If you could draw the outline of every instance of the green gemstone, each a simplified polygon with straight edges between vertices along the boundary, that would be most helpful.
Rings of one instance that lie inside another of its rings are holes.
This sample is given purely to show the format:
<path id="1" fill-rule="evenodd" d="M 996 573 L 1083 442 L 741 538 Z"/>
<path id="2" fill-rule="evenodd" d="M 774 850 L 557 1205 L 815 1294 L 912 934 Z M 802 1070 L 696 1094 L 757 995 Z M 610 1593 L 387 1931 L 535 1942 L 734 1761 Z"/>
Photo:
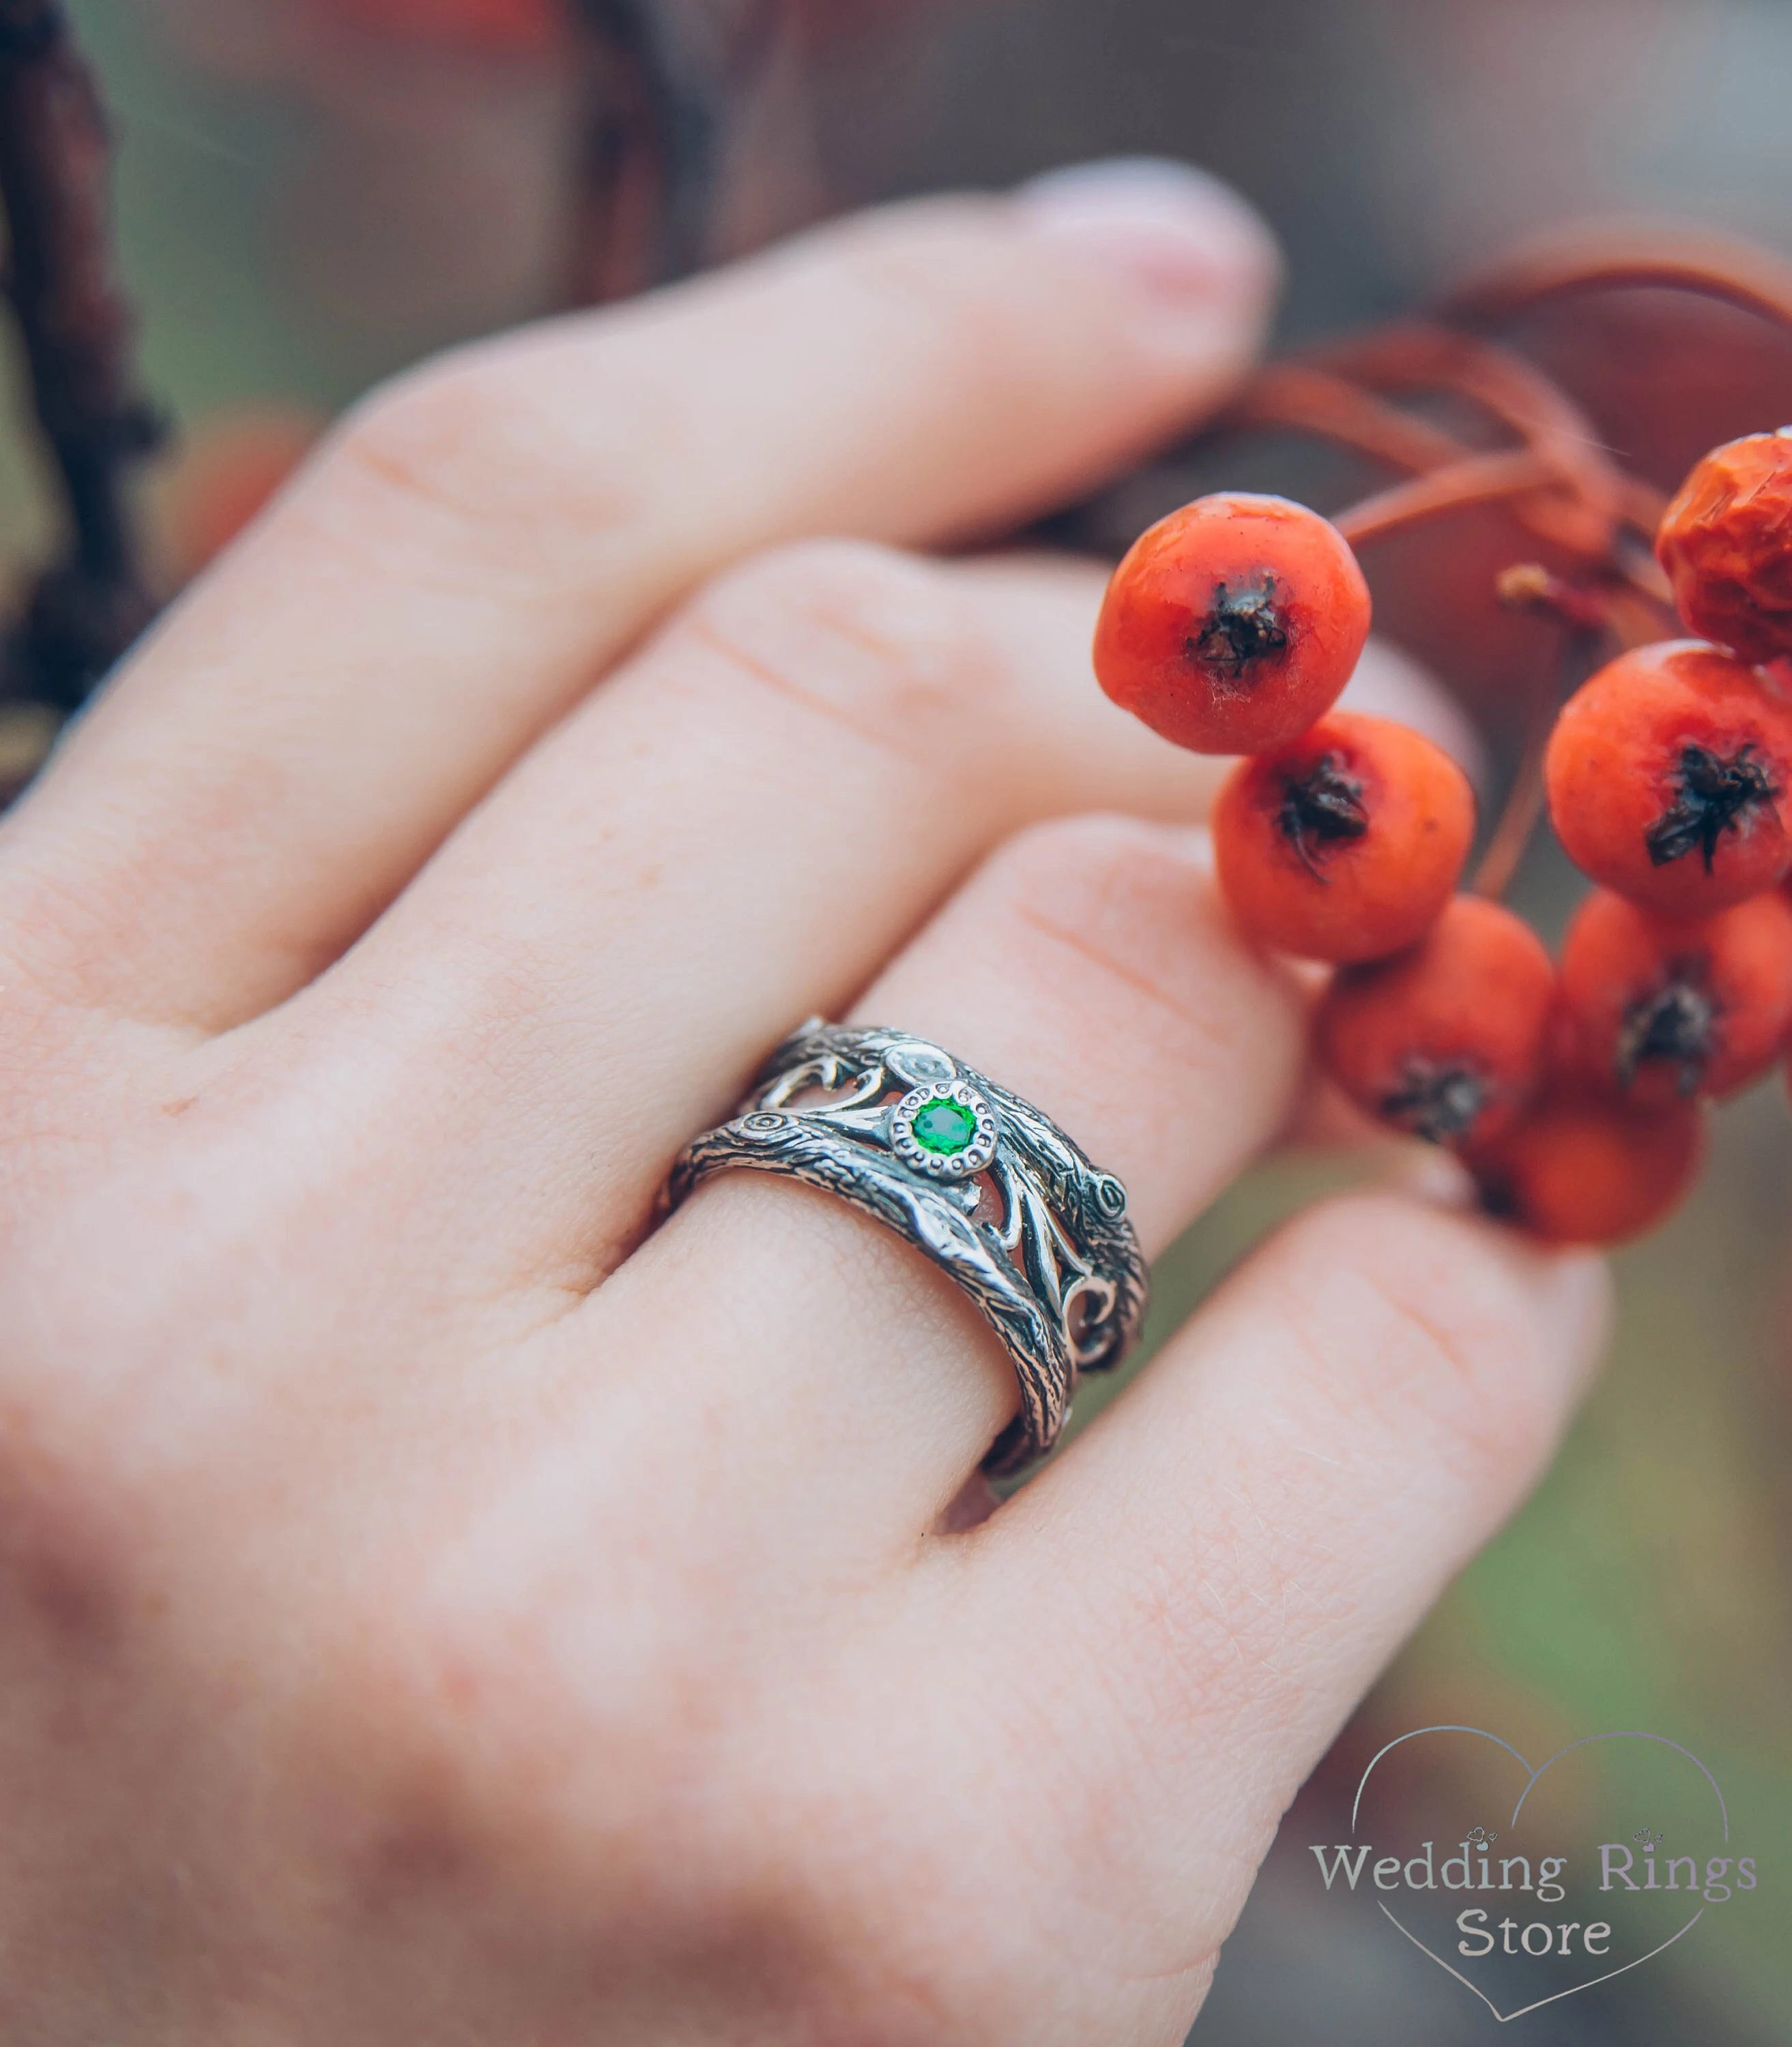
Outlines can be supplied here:
<path id="1" fill-rule="evenodd" d="M 950 1155 L 963 1151 L 971 1143 L 977 1132 L 977 1119 L 971 1108 L 949 1099 L 936 1098 L 925 1104 L 915 1115 L 911 1125 L 916 1142 L 927 1151 L 941 1155 Z"/>

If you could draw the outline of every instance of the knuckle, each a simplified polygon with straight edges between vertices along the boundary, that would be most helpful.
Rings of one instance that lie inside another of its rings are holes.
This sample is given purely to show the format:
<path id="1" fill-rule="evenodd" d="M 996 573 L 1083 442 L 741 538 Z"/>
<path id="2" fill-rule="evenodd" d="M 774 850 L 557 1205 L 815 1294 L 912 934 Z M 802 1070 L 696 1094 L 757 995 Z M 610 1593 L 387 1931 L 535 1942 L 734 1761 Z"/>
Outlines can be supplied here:
<path id="1" fill-rule="evenodd" d="M 660 1882 L 683 1845 L 699 1867 L 698 1815 L 726 1801 L 700 1795 L 725 1774 L 718 1759 L 729 1712 L 724 1661 L 697 1642 L 679 1600 L 661 1600 L 644 1640 L 617 1622 L 606 1641 L 604 1683 L 594 1685 L 555 1649 L 565 1616 L 541 1589 L 508 1585 L 501 1601 L 446 1584 L 442 1572 L 426 1566 L 396 1583 L 339 1600 L 307 1649 L 306 1692 L 293 1722 L 299 1755 L 288 1774 L 298 1786 L 330 1786 L 338 1821 L 327 1848 L 339 1883 L 369 1911 L 381 1912 L 435 1891 L 462 1891 L 497 1872 L 551 1881 L 573 1910 L 614 1909 Z M 586 1616 L 563 1638 L 590 1631 Z M 601 1759 L 628 1759 L 620 1772 Z"/>
<path id="2" fill-rule="evenodd" d="M 574 419 L 556 399 L 552 358 L 568 345 L 527 337 L 453 351 L 400 374 L 360 401 L 331 438 L 315 466 L 319 487 L 372 495 L 378 509 L 429 523 L 432 540 L 464 530 L 478 540 L 483 571 L 516 571 L 538 581 L 577 566 L 589 574 L 594 543 L 633 524 L 644 511 L 641 499 L 653 466 L 618 407 L 588 408 Z M 602 382 L 588 370 L 587 387 Z"/>
<path id="3" fill-rule="evenodd" d="M 1062 389 L 1062 371 L 1088 334 L 1083 319 L 1066 316 L 1062 296 L 1054 296 L 1051 319 L 1041 320 L 1042 296 L 1051 282 L 1026 239 L 1013 234 L 1012 215 L 1000 203 L 969 195 L 949 195 L 914 203 L 858 224 L 841 248 L 842 281 L 869 303 L 880 332 L 900 332 L 908 349 L 962 396 L 964 415 L 972 420 L 986 406 L 1002 418 L 1048 403 Z M 1087 317 L 1100 314 L 1091 304 L 1076 310 Z"/>
<path id="4" fill-rule="evenodd" d="M 1217 898 L 1204 842 L 1186 832 L 1124 817 L 1094 815 L 1049 821 L 1025 828 L 997 851 L 985 873 L 999 917 L 1039 954 L 1041 967 L 1055 973 L 1070 960 L 1090 1005 L 1122 1004 L 1139 1059 L 1158 1060 L 1205 1095 L 1218 1083 L 1228 1108 L 1245 1120 L 1237 1127 L 1242 1142 L 1294 1080 L 1304 1044 L 1301 1006 L 1281 969 L 1240 946 Z"/>
<path id="5" fill-rule="evenodd" d="M 1348 1387 L 1351 1399 L 1367 1399 L 1391 1433 L 1410 1435 L 1416 1422 L 1457 1480 L 1491 1503 L 1510 1496 L 1516 1483 L 1542 1463 L 1560 1430 L 1566 1408 L 1562 1389 L 1542 1360 L 1542 1333 L 1516 1263 L 1487 1225 L 1389 1197 L 1364 1194 L 1329 1203 L 1295 1226 L 1306 1233 L 1302 1258 L 1343 1283 L 1302 1290 L 1332 1318 L 1342 1307 L 1355 1324 L 1351 1346 L 1359 1365 Z"/>
<path id="6" fill-rule="evenodd" d="M 903 756 L 936 774 L 971 768 L 982 756 L 981 738 L 1001 717 L 1011 676 L 969 593 L 942 568 L 875 544 L 829 540 L 791 544 L 759 555 L 710 585 L 691 602 L 682 629 L 725 660 L 734 680 L 745 679 L 847 728 L 883 751 Z"/>
<path id="7" fill-rule="evenodd" d="M 991 859 L 989 873 L 1023 907 L 1055 904 L 1059 914 L 1084 912 L 1094 918 L 1117 896 L 1169 898 L 1184 908 L 1197 900 L 1211 907 L 1211 892 L 1205 870 L 1192 858 L 1186 842 L 1151 823 L 1117 815 L 1101 813 L 1047 819 L 1026 826 L 1008 839 Z"/>
<path id="8" fill-rule="evenodd" d="M 91 1449 L 77 1457 L 57 1450 L 55 1418 L 14 1397 L 0 1412 L 0 1608 L 8 1615 L 6 1663 L 16 1679 L 18 1663 L 87 1674 L 116 1654 L 132 1612 L 134 1546 L 126 1534 L 119 1505 L 122 1488 Z"/>

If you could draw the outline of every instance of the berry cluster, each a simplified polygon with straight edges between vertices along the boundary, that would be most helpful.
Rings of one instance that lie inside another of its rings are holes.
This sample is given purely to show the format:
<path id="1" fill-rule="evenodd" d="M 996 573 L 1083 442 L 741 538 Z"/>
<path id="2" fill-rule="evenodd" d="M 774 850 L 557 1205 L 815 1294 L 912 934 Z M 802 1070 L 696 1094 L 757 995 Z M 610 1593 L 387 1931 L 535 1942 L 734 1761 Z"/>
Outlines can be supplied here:
<path id="1" fill-rule="evenodd" d="M 1354 1102 L 1383 1124 L 1456 1151 L 1476 1178 L 1487 1205 L 1556 1242 L 1617 1243 L 1653 1227 L 1689 1188 L 1703 1153 L 1704 1109 L 1768 1072 L 1792 1039 L 1792 841 L 1782 808 L 1792 792 L 1792 429 L 1736 441 L 1702 459 L 1661 520 L 1656 551 L 1690 639 L 1632 645 L 1571 695 L 1549 732 L 1542 775 L 1550 821 L 1569 855 L 1597 886 L 1574 915 L 1558 959 L 1511 909 L 1461 886 L 1477 824 L 1474 795 L 1461 768 L 1431 741 L 1393 721 L 1333 709 L 1368 637 L 1371 598 L 1349 545 L 1326 520 L 1285 499 L 1233 493 L 1201 499 L 1149 530 L 1115 571 L 1098 625 L 1094 663 L 1106 694 L 1171 741 L 1202 753 L 1241 754 L 1217 803 L 1213 829 L 1220 884 L 1242 927 L 1269 948 L 1337 969 L 1314 1020 L 1318 1061 Z"/>

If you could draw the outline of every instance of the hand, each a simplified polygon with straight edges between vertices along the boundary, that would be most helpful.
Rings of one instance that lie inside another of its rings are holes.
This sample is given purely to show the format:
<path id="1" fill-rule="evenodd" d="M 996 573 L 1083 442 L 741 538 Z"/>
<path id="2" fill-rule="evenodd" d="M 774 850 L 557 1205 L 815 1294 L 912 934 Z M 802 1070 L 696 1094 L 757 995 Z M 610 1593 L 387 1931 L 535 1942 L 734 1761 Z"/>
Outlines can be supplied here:
<path id="1" fill-rule="evenodd" d="M 1255 347 L 1275 269 L 1260 229 L 1204 181 L 1132 171 L 1052 182 L 1021 202 L 928 203 L 822 233 L 726 277 L 451 357 L 374 399 L 130 664 L 0 834 L 0 2016 L 7 2039 L 37 2042 L 1171 2042 L 1181 2038 L 1284 1805 L 1385 1658 L 1540 1470 L 1574 1395 L 1601 1318 L 1600 1272 L 1395 1194 L 1335 1202 L 1263 1248 L 1066 1457 L 981 1523 L 966 1483 L 1014 1405 L 1012 1373 L 973 1308 L 919 1255 L 838 1202 L 753 1174 L 718 1179 L 653 1232 L 654 1193 L 683 1140 L 725 1114 L 767 1047 L 811 1010 L 914 1028 L 1031 1098 L 1125 1182 L 1154 1252 L 1283 1127 L 1302 1074 L 1299 989 L 1240 945 L 1215 907 L 1194 817 L 1210 773 L 1106 706 L 1087 673 L 1097 570 L 923 559 L 892 551 L 1013 526 L 1211 407 Z"/>

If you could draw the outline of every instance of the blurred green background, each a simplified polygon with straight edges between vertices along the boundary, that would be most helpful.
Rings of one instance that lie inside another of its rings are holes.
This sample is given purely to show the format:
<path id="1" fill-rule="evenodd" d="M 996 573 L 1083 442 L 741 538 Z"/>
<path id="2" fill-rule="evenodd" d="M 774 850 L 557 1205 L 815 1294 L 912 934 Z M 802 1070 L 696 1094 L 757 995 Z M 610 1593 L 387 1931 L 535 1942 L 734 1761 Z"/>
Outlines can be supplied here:
<path id="1" fill-rule="evenodd" d="M 1792 2037 L 1792 1944 L 1785 1937 L 1792 1827 L 1792 1325 L 1787 1315 L 1792 1132 L 1777 1082 L 1729 1107 L 1699 1196 L 1668 1229 L 1619 1260 L 1623 1300 L 1612 1367 L 1545 1486 L 1413 1641 L 1302 1798 L 1225 1958 L 1197 2039 L 1217 2043 L 1481 2039 L 1494 2019 L 1404 1943 L 1326 1903 L 1302 1843 L 1329 1839 L 1364 1761 L 1391 1735 L 1440 1720 L 1488 1726 L 1536 1758 L 1580 1736 L 1624 1726 L 1666 1733 L 1697 1751 L 1722 1783 L 1763 1886 L 1705 1921 L 1657 1964 L 1522 2021 L 1533 2041 L 1762 2043 Z M 840 21 L 807 54 L 807 130 L 784 131 L 789 164 L 759 166 L 759 224 L 939 184 L 1004 182 L 1047 164 L 1115 151 L 1167 151 L 1203 161 L 1241 184 L 1273 219 L 1291 254 L 1287 331 L 1302 336 L 1398 310 L 1510 235 L 1582 212 L 1660 211 L 1782 242 L 1792 236 L 1792 9 L 1771 0 L 1016 0 Z M 74 10 L 103 72 L 122 131 L 118 197 L 127 279 L 143 313 L 146 382 L 197 444 L 237 421 L 323 420 L 384 374 L 438 346 L 552 308 L 564 267 L 573 96 L 554 48 L 412 33 L 347 0 L 78 0 Z M 1662 385 L 1632 403 L 1638 445 L 1658 446 L 1660 407 L 1689 408 L 1689 442 L 1792 416 L 1792 353 L 1752 354 L 1732 391 L 1689 336 L 1662 358 Z M 1258 1236 L 1333 1170 L 1287 1160 L 1256 1174 L 1192 1232 L 1163 1268 L 1155 1327 L 1170 1327 Z M 45 543 L 33 451 L 14 430 L 0 444 L 3 560 L 16 575 Z M 1569 900 L 1566 874 L 1546 848 L 1523 876 L 1525 906 L 1553 931 Z"/>

